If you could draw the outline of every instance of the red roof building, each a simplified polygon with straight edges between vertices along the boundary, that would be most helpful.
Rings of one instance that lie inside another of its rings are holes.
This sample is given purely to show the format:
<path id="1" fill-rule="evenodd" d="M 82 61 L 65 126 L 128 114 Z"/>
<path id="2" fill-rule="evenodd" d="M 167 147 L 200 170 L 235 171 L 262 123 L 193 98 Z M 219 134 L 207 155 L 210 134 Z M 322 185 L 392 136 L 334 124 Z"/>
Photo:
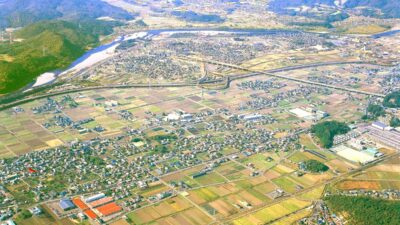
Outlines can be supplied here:
<path id="1" fill-rule="evenodd" d="M 74 198 L 72 201 L 76 206 L 82 210 L 85 210 L 89 208 L 80 198 Z"/>
<path id="2" fill-rule="evenodd" d="M 114 202 L 103 205 L 95 209 L 103 216 L 108 216 L 119 212 L 122 211 L 122 207 L 121 207 Z"/>
<path id="3" fill-rule="evenodd" d="M 85 213 L 89 218 L 93 220 L 97 218 L 97 216 L 92 210 L 88 209 L 84 211 L 84 215 Z"/>

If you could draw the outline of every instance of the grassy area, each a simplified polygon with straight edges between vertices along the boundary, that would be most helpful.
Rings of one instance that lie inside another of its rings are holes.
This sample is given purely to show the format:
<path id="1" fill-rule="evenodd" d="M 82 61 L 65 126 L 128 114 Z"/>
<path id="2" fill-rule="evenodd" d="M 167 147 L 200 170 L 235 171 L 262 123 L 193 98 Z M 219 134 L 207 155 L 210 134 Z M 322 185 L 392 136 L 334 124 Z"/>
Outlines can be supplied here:
<path id="1" fill-rule="evenodd" d="M 273 180 L 274 183 L 280 187 L 285 191 L 291 193 L 292 193 L 296 192 L 298 184 L 293 181 L 290 178 L 286 177 L 282 177 L 284 176 L 277 178 Z"/>
<path id="2" fill-rule="evenodd" d="M 219 197 L 216 193 L 212 192 L 210 189 L 206 188 L 200 188 L 202 189 L 193 190 L 192 192 L 207 202 L 213 201 Z"/>
<path id="3" fill-rule="evenodd" d="M 346 33 L 351 34 L 371 34 L 380 33 L 385 31 L 389 28 L 373 24 L 371 25 L 366 25 L 353 27 L 346 30 Z"/>
<path id="4" fill-rule="evenodd" d="M 321 198 L 322 195 L 324 191 L 325 187 L 325 185 L 322 185 L 312 190 L 301 195 L 301 199 L 310 200 L 316 200 L 320 198 Z"/>

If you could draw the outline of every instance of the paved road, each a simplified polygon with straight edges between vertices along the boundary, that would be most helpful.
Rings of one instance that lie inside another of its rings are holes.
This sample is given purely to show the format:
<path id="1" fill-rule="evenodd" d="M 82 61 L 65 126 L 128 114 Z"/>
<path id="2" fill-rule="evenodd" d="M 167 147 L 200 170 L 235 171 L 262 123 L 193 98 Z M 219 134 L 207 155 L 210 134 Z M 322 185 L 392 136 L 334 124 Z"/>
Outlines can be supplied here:
<path id="1" fill-rule="evenodd" d="M 246 68 L 241 66 L 234 65 L 216 61 L 204 59 L 200 59 L 191 57 L 180 58 L 184 60 L 189 60 L 198 62 L 207 63 L 215 65 L 229 68 L 239 70 L 250 72 L 249 74 L 239 75 L 235 77 L 231 77 L 230 80 L 234 80 L 246 78 L 253 76 L 260 75 L 265 75 L 278 78 L 296 82 L 310 85 L 323 87 L 332 89 L 344 91 L 352 93 L 361 94 L 369 96 L 373 96 L 382 98 L 386 96 L 379 93 L 368 92 L 360 90 L 349 88 L 333 85 L 326 84 L 307 80 L 301 79 L 280 75 L 275 74 L 271 72 L 262 71 L 258 71 L 253 69 Z M 283 68 L 274 70 L 279 72 L 286 71 L 290 70 L 290 68 Z M 307 68 L 307 65 L 300 65 L 302 66 L 297 66 L 291 69 L 300 68 Z M 326 65 L 334 65 L 327 63 L 320 63 L 319 66 Z M 314 64 L 314 66 L 316 65 L 318 64 Z"/>

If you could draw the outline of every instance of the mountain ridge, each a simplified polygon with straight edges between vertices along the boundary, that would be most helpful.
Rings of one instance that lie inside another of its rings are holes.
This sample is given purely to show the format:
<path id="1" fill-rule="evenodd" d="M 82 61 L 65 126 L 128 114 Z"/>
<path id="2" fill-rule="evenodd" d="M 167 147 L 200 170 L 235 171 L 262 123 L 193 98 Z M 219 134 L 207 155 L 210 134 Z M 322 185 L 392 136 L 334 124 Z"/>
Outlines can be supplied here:
<path id="1" fill-rule="evenodd" d="M 380 17 L 389 18 L 400 18 L 400 1 L 396 0 L 348 0 L 342 4 L 340 8 L 349 9 L 354 9 L 358 8 L 367 7 L 372 9 L 381 11 L 384 14 Z M 277 0 L 273 0 L 268 5 L 269 9 L 277 13 L 281 13 L 286 14 L 295 13 L 295 9 L 294 11 L 293 8 L 304 6 L 313 7 L 321 5 L 325 5 L 333 7 L 337 7 L 337 1 L 333 0 L 293 0 L 287 1 Z M 372 14 L 368 15 L 377 17 L 379 15 Z"/>
<path id="2" fill-rule="evenodd" d="M 99 17 L 108 16 L 122 20 L 133 19 L 133 15 L 122 9 L 111 5 L 100 0 L 84 0 L 86 1 L 78 0 L 0 0 L 0 8 L 2 9 L 0 12 L 0 27 L 16 27 L 25 26 L 29 24 L 43 20 L 58 19 L 68 20 L 91 19 L 95 19 Z"/>

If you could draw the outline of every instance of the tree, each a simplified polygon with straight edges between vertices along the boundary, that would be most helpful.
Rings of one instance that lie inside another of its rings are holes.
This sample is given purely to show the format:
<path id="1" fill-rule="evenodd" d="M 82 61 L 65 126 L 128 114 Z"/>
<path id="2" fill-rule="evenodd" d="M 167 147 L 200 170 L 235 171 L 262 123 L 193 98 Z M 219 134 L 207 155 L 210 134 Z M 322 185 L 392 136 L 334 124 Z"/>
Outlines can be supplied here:
<path id="1" fill-rule="evenodd" d="M 374 119 L 378 117 L 383 116 L 385 115 L 385 111 L 383 107 L 379 105 L 374 105 L 372 104 L 368 106 L 367 110 L 370 115 L 372 119 Z"/>
<path id="2" fill-rule="evenodd" d="M 350 131 L 350 128 L 344 123 L 343 123 L 336 121 L 326 121 L 312 126 L 311 131 L 313 133 L 318 137 L 320 142 L 323 147 L 328 148 L 332 147 L 335 135 L 348 133 L 346 132 Z"/>
<path id="3" fill-rule="evenodd" d="M 32 215 L 30 211 L 25 209 L 24 210 L 23 209 L 19 215 L 18 214 L 18 219 L 23 220 L 27 219 L 31 217 L 32 217 Z"/>
<path id="4" fill-rule="evenodd" d="M 396 91 L 391 93 L 386 96 L 385 97 L 383 101 L 383 105 L 384 107 L 393 108 L 400 108 L 400 91 Z"/>
<path id="5" fill-rule="evenodd" d="M 332 195 L 324 198 L 330 210 L 337 214 L 344 215 L 350 224 L 363 225 L 373 225 L 377 224 L 382 225 L 390 225 L 399 224 L 400 218 L 400 202 L 396 201 L 384 200 L 380 199 L 376 199 L 369 197 L 358 197 L 348 196 Z"/>
<path id="6" fill-rule="evenodd" d="M 318 173 L 325 172 L 329 170 L 329 167 L 322 163 L 316 160 L 312 160 L 314 159 L 310 160 L 309 160 L 302 162 L 302 167 L 303 165 L 304 170 L 314 173 Z"/>
<path id="7" fill-rule="evenodd" d="M 390 121 L 390 126 L 393 127 L 399 127 L 400 125 L 400 119 L 396 117 L 392 117 Z"/>
<path id="8" fill-rule="evenodd" d="M 135 143 L 143 141 L 141 138 L 137 137 L 136 137 L 131 140 L 131 141 Z"/>

